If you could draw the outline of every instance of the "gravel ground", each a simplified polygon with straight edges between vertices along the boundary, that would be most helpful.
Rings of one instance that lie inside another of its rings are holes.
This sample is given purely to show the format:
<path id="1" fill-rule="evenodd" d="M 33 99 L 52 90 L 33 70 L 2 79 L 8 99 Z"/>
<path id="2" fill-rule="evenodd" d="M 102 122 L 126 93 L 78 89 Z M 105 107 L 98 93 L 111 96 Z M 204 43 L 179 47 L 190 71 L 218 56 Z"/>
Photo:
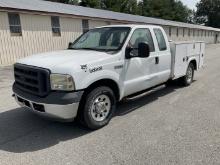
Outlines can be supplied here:
<path id="1" fill-rule="evenodd" d="M 195 80 L 192 86 L 185 88 L 175 85 L 167 88 L 163 87 L 140 99 L 118 105 L 118 110 L 115 116 L 108 126 L 97 131 L 91 132 L 73 123 L 62 123 L 46 120 L 34 115 L 23 108 L 18 108 L 11 96 L 12 73 L 10 68 L 0 68 L 0 164 L 4 165 L 25 164 L 56 165 L 77 164 L 88 165 L 101 164 L 99 165 L 120 164 L 124 164 L 128 165 L 141 164 L 145 165 L 164 164 L 170 165 L 175 164 L 198 165 L 203 164 L 205 165 L 220 164 L 220 63 L 220 45 L 208 45 L 205 64 L 205 68 L 196 74 Z"/>

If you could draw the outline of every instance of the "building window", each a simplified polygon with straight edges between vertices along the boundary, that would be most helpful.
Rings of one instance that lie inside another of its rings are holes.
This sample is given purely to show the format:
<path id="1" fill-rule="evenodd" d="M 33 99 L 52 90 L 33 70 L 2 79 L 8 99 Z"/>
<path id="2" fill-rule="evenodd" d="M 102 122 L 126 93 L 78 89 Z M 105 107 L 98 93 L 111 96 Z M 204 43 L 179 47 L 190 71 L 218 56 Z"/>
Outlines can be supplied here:
<path id="1" fill-rule="evenodd" d="M 188 29 L 188 35 L 190 38 L 191 33 L 190 29 Z"/>
<path id="2" fill-rule="evenodd" d="M 82 24 L 83 32 L 84 33 L 88 31 L 89 31 L 89 20 L 82 20 Z"/>
<path id="3" fill-rule="evenodd" d="M 185 28 L 183 28 L 183 38 L 185 35 Z"/>
<path id="4" fill-rule="evenodd" d="M 172 29 L 173 28 L 169 27 L 169 34 L 170 38 L 172 34 Z"/>
<path id="5" fill-rule="evenodd" d="M 178 38 L 179 34 L 179 28 L 177 28 L 176 35 Z"/>
<path id="6" fill-rule="evenodd" d="M 51 19 L 51 23 L 53 36 L 61 36 L 60 23 L 59 17 L 55 16 L 52 16 Z"/>
<path id="7" fill-rule="evenodd" d="M 20 18 L 19 14 L 13 13 L 8 13 L 9 24 L 10 30 L 12 36 L 22 36 L 22 31 Z"/>
<path id="8" fill-rule="evenodd" d="M 193 37 L 195 37 L 195 29 L 193 29 Z"/>

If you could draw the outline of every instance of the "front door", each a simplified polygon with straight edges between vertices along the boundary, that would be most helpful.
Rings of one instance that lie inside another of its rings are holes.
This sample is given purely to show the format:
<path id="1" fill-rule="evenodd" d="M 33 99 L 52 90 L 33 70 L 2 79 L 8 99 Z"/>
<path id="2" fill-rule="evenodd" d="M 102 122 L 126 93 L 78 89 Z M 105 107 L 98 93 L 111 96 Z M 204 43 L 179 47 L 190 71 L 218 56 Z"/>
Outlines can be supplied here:
<path id="1" fill-rule="evenodd" d="M 137 56 L 138 50 L 138 44 L 142 42 L 146 42 L 149 44 L 150 50 L 150 56 L 147 58 L 143 58 L 135 57 L 130 59 L 126 59 L 125 62 L 124 89 L 124 96 L 127 96 L 136 92 L 141 91 L 148 88 L 153 86 L 156 82 L 155 77 L 156 71 L 157 73 L 157 68 L 155 64 L 155 57 L 156 55 L 155 48 L 151 32 L 148 28 L 143 28 L 139 29 L 136 29 L 133 33 L 131 38 L 127 46 L 133 48 L 133 52 L 132 50 L 130 55 Z"/>

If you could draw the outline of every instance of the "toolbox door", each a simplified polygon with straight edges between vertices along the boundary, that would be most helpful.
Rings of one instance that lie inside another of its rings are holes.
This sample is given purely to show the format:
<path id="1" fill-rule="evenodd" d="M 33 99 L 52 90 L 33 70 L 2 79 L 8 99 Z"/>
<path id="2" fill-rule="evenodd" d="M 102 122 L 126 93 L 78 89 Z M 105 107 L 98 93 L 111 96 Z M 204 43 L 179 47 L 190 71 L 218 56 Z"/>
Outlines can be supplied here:
<path id="1" fill-rule="evenodd" d="M 188 44 L 176 44 L 175 47 L 176 51 L 175 49 L 174 60 L 175 58 L 174 63 L 174 79 L 180 78 L 181 77 L 185 75 L 186 74 L 187 64 L 187 55 L 189 51 L 188 48 Z"/>

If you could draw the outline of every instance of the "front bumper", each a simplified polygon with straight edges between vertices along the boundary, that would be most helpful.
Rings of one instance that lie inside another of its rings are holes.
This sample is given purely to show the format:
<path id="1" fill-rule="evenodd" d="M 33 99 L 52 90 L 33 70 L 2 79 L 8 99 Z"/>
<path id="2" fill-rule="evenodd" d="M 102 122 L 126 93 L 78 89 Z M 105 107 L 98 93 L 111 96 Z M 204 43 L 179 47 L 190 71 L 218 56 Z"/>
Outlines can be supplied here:
<path id="1" fill-rule="evenodd" d="M 83 93 L 83 91 L 68 93 L 54 92 L 48 95 L 47 97 L 43 98 L 31 95 L 22 91 L 14 86 L 13 87 L 14 97 L 16 101 L 21 107 L 25 107 L 29 109 L 30 111 L 42 116 L 51 118 L 62 121 L 73 121 L 74 119 L 77 115 L 79 104 L 80 101 Z"/>

